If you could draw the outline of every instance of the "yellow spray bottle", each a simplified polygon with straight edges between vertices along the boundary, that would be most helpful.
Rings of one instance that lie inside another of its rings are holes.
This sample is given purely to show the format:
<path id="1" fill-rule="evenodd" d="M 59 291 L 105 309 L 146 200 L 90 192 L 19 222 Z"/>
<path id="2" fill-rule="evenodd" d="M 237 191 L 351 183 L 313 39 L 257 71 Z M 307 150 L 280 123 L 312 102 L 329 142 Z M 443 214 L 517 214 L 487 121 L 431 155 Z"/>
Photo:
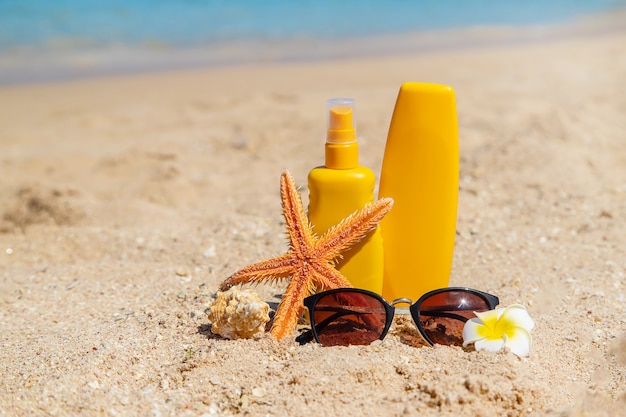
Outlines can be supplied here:
<path id="1" fill-rule="evenodd" d="M 384 245 L 385 266 L 383 288 L 383 296 L 389 301 L 406 296 L 414 301 L 428 291 L 448 286 L 453 254 L 456 224 L 459 172 L 459 157 L 458 128 L 454 90 L 449 86 L 425 83 L 407 82 L 401 86 L 390 125 L 382 167 L 379 197 L 393 197 L 395 207 L 381 222 Z"/>
<path id="2" fill-rule="evenodd" d="M 309 198 L 308 216 L 316 234 L 321 235 L 343 219 L 374 200 L 375 176 L 371 169 L 358 165 L 358 147 L 354 117 L 355 101 L 351 99 L 331 99 L 327 101 L 328 121 L 327 139 L 325 147 L 325 165 L 313 169 L 308 176 Z M 382 293 L 383 262 L 384 258 L 380 228 L 376 228 L 344 254 L 337 264 L 337 268 L 355 287 L 367 289 L 378 293 Z"/>

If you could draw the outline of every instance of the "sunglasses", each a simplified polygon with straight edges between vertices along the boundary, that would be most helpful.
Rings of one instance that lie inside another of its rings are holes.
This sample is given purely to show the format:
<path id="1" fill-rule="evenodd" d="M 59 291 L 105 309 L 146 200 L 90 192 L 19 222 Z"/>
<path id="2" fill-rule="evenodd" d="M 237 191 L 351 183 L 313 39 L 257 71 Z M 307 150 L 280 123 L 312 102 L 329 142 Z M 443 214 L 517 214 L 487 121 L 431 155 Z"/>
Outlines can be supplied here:
<path id="1" fill-rule="evenodd" d="M 385 337 L 392 323 L 397 304 L 411 304 L 408 309 L 422 336 L 428 344 L 455 345 L 461 346 L 463 342 L 462 333 L 465 323 L 470 319 L 476 317 L 474 313 L 494 309 L 499 303 L 498 297 L 481 291 L 463 287 L 449 287 L 428 292 L 412 305 L 410 299 L 400 298 L 390 304 L 379 295 L 367 290 L 351 288 L 339 288 L 315 294 L 304 299 L 304 304 L 309 310 L 311 329 L 297 337 L 297 341 L 304 344 L 313 339 L 324 346 L 366 345 Z"/>

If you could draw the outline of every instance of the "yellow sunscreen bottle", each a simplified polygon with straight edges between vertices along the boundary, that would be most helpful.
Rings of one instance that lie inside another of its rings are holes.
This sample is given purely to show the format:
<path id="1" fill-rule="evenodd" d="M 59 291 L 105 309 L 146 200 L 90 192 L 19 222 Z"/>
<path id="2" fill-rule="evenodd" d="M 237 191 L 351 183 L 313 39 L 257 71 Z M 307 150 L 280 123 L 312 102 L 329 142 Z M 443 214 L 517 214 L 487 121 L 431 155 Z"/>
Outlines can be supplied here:
<path id="1" fill-rule="evenodd" d="M 458 126 L 454 90 L 449 86 L 425 83 L 408 82 L 401 85 L 389 129 L 381 172 L 379 197 L 393 197 L 395 207 L 381 222 L 385 257 L 384 264 L 383 297 L 391 301 L 405 296 L 415 301 L 428 291 L 448 286 L 453 256 L 458 198 L 459 160 Z"/>
<path id="2" fill-rule="evenodd" d="M 354 118 L 354 99 L 331 99 L 327 102 L 328 120 L 327 140 L 325 147 L 325 165 L 313 169 L 308 176 L 309 198 L 308 216 L 315 232 L 319 236 L 348 216 L 374 200 L 375 176 L 371 169 L 358 165 L 358 146 Z M 363 239 L 343 254 L 343 258 L 338 261 L 337 268 L 355 287 L 367 289 L 380 294 L 382 290 L 383 262 L 383 249 L 380 229 L 376 228 L 368 233 Z"/>

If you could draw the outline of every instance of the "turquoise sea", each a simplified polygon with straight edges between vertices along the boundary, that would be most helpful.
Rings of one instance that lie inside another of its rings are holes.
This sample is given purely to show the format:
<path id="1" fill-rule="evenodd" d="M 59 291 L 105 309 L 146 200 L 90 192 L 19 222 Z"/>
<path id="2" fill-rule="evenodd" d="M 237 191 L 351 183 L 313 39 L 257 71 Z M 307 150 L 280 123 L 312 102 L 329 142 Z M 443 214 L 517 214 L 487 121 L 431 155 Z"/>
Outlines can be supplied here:
<path id="1" fill-rule="evenodd" d="M 217 65 L 275 59 L 306 59 L 307 55 L 320 56 L 316 40 L 331 46 L 333 41 L 455 28 L 498 26 L 544 25 L 568 21 L 586 15 L 624 7 L 626 0 L 389 0 L 385 1 L 363 0 L 295 0 L 291 1 L 263 0 L 0 0 L 0 84 L 69 78 L 115 72 L 125 72 L 159 68 Z M 282 44 L 290 45 L 290 53 L 279 52 Z"/>

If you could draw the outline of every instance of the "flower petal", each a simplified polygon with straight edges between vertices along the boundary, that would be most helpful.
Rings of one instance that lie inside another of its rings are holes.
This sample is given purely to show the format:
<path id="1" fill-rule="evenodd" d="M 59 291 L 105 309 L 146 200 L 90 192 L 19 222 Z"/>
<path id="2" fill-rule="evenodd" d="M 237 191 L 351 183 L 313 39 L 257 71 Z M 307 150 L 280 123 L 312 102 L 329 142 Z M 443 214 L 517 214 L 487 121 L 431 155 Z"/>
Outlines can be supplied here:
<path id="1" fill-rule="evenodd" d="M 531 346 L 532 338 L 529 332 L 525 329 L 521 327 L 515 327 L 513 334 L 508 337 L 504 345 L 513 353 L 518 356 L 523 357 L 528 356 L 530 351 Z"/>
<path id="2" fill-rule="evenodd" d="M 476 318 L 472 318 L 465 323 L 462 334 L 464 347 L 472 343 L 485 338 L 485 327 L 482 323 L 480 319 Z"/>
<path id="3" fill-rule="evenodd" d="M 479 340 L 475 342 L 475 347 L 476 351 L 487 350 L 492 352 L 496 352 L 502 349 L 505 345 L 507 337 L 505 336 L 502 338 L 497 338 L 499 339 L 491 338 L 492 339 L 487 338 Z"/>
<path id="4" fill-rule="evenodd" d="M 529 332 L 534 328 L 534 322 L 528 313 L 525 307 L 521 305 L 517 304 L 513 304 L 506 308 L 499 319 L 507 322 L 511 324 L 522 328 Z"/>
<path id="5" fill-rule="evenodd" d="M 474 312 L 474 313 L 482 323 L 488 327 L 493 328 L 505 309 L 503 308 L 499 308 L 497 309 L 484 311 L 482 312 Z"/>

